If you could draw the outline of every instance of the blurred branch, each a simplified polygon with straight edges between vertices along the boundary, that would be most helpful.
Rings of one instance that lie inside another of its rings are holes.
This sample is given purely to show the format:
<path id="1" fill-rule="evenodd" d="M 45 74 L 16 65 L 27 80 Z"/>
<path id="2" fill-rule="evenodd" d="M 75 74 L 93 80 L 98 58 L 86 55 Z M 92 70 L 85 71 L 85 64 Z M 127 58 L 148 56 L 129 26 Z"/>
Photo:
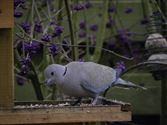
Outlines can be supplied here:
<path id="1" fill-rule="evenodd" d="M 91 60 L 96 61 L 94 62 L 98 62 L 101 56 L 101 49 L 103 45 L 105 33 L 105 31 L 106 27 L 105 29 L 107 19 L 108 17 L 108 6 L 109 0 L 105 0 L 103 4 L 104 4 L 103 10 L 102 14 L 103 12 L 99 26 L 99 31 L 98 29 L 97 37 L 96 46 L 94 54 L 91 58 Z"/>
<path id="2" fill-rule="evenodd" d="M 92 46 L 88 45 L 90 46 L 84 45 L 70 45 L 64 44 L 56 43 L 54 44 L 63 46 L 72 47 L 83 47 L 87 48 L 85 47 L 92 48 L 100 49 L 100 51 L 103 51 L 108 52 L 118 57 L 128 60 L 133 60 L 134 58 L 133 57 L 131 58 L 121 55 L 111 50 L 101 47 Z"/>
<path id="3" fill-rule="evenodd" d="M 139 63 L 135 65 L 131 66 L 125 70 L 122 74 L 124 74 L 135 69 L 137 69 L 144 66 L 151 65 L 162 65 L 166 66 L 167 64 L 167 62 L 160 61 L 156 60 L 157 61 L 148 61 Z"/>
<path id="4" fill-rule="evenodd" d="M 77 45 L 77 41 L 76 43 L 74 33 L 73 27 L 74 23 L 73 25 L 70 9 L 68 1 L 70 0 L 64 0 L 65 4 L 65 6 L 67 13 L 68 20 L 70 33 L 71 44 L 73 45 Z M 77 49 L 74 47 L 72 47 L 72 54 L 73 60 L 76 60 L 77 58 Z"/>

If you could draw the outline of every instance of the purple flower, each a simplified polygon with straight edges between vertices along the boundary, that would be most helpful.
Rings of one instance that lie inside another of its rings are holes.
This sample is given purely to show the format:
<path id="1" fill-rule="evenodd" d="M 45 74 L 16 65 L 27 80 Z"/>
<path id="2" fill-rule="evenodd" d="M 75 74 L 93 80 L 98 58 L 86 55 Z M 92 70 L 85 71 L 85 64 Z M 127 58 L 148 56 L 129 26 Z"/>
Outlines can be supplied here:
<path id="1" fill-rule="evenodd" d="M 131 8 L 127 8 L 123 11 L 127 14 L 129 14 L 133 12 L 133 9 Z"/>
<path id="2" fill-rule="evenodd" d="M 21 86 L 23 86 L 25 82 L 25 78 L 24 80 L 21 76 L 17 75 L 16 78 L 17 84 Z"/>
<path id="3" fill-rule="evenodd" d="M 14 0 L 14 7 L 16 8 L 18 5 L 26 3 L 25 2 L 25 0 Z"/>
<path id="4" fill-rule="evenodd" d="M 84 20 L 81 20 L 79 24 L 80 29 L 86 29 L 86 24 Z"/>
<path id="5" fill-rule="evenodd" d="M 124 70 L 125 70 L 125 65 L 123 61 L 118 62 L 116 63 L 116 67 L 121 69 Z"/>
<path id="6" fill-rule="evenodd" d="M 116 9 L 116 8 L 112 6 L 108 8 L 108 12 L 111 13 L 113 13 Z"/>
<path id="7" fill-rule="evenodd" d="M 72 9 L 76 11 L 80 11 L 85 9 L 85 8 L 84 4 L 79 4 L 81 3 L 77 4 L 76 4 L 72 6 Z"/>
<path id="8" fill-rule="evenodd" d="M 56 37 L 61 35 L 63 33 L 64 29 L 62 26 L 56 26 L 54 30 L 53 35 L 52 37 Z"/>
<path id="9" fill-rule="evenodd" d="M 39 53 L 42 48 L 42 45 L 38 42 L 33 40 L 33 41 L 28 43 L 26 42 L 23 43 L 21 50 L 26 52 L 27 53 L 31 54 L 29 55 L 31 56 L 35 54 Z"/>
<path id="10" fill-rule="evenodd" d="M 113 20 L 109 19 L 111 20 L 107 21 L 106 26 L 106 28 L 111 28 L 113 25 Z"/>
<path id="11" fill-rule="evenodd" d="M 109 42 L 107 45 L 108 49 L 110 50 L 114 50 L 116 47 L 115 43 Z"/>
<path id="12" fill-rule="evenodd" d="M 14 17 L 18 18 L 22 17 L 23 13 L 19 11 L 14 11 Z"/>
<path id="13" fill-rule="evenodd" d="M 50 42 L 52 37 L 50 35 L 46 34 L 44 34 L 41 39 L 41 40 L 46 42 Z"/>
<path id="14" fill-rule="evenodd" d="M 42 31 L 42 27 L 41 23 L 36 22 L 34 27 L 34 31 L 38 32 L 39 33 L 43 32 Z"/>
<path id="15" fill-rule="evenodd" d="M 94 24 L 90 26 L 90 30 L 93 31 L 97 31 L 98 29 L 98 25 L 96 24 Z"/>
<path id="16" fill-rule="evenodd" d="M 23 65 L 22 65 L 20 69 L 20 72 L 18 74 L 22 76 L 27 76 L 28 72 L 30 71 L 29 66 Z"/>
<path id="17" fill-rule="evenodd" d="M 79 32 L 79 37 L 81 38 L 86 37 L 86 32 L 82 31 Z"/>
<path id="18" fill-rule="evenodd" d="M 115 67 L 116 72 L 120 75 L 125 69 L 126 68 L 124 62 L 122 61 L 116 63 L 116 69 Z"/>
<path id="19" fill-rule="evenodd" d="M 50 25 L 56 26 L 57 25 L 56 22 L 52 21 L 51 23 L 50 21 Z"/>
<path id="20" fill-rule="evenodd" d="M 85 8 L 88 9 L 92 7 L 92 5 L 88 0 L 85 4 Z"/>
<path id="21" fill-rule="evenodd" d="M 120 41 L 124 42 L 128 42 L 129 41 L 129 37 L 132 35 L 131 32 L 130 32 L 126 29 L 121 29 L 117 31 L 118 33 L 118 35 L 117 36 Z"/>
<path id="22" fill-rule="evenodd" d="M 31 58 L 29 57 L 25 57 L 27 58 L 23 58 L 19 60 L 20 64 L 23 65 L 29 65 L 31 61 Z"/>
<path id="23" fill-rule="evenodd" d="M 25 22 L 24 21 L 21 25 L 21 26 L 26 33 L 30 33 L 30 24 Z"/>
<path id="24" fill-rule="evenodd" d="M 29 67 L 31 60 L 29 55 L 28 57 L 20 59 L 19 62 L 20 66 L 21 64 L 20 68 L 20 72 L 18 74 L 22 76 L 26 76 L 30 70 Z"/>
<path id="25" fill-rule="evenodd" d="M 56 56 L 58 53 L 58 48 L 55 44 L 51 44 L 50 46 L 49 44 L 49 53 L 54 56 Z"/>

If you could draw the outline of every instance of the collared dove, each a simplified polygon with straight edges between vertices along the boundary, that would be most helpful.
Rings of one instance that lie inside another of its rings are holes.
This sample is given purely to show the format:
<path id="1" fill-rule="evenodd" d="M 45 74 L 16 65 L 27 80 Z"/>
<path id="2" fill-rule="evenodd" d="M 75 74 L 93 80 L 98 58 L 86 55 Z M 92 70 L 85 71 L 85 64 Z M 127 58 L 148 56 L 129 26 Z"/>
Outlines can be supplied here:
<path id="1" fill-rule="evenodd" d="M 45 84 L 48 86 L 55 84 L 59 86 L 63 93 L 67 95 L 80 98 L 81 97 L 92 97 L 95 99 L 92 101 L 92 105 L 95 105 L 100 94 L 110 87 L 115 86 L 122 86 L 129 87 L 146 89 L 143 87 L 124 80 L 120 78 L 117 78 L 117 71 L 114 69 L 110 67 L 91 62 L 71 62 L 66 65 L 65 66 L 57 64 L 52 64 L 46 67 L 45 71 L 44 69 Z"/>

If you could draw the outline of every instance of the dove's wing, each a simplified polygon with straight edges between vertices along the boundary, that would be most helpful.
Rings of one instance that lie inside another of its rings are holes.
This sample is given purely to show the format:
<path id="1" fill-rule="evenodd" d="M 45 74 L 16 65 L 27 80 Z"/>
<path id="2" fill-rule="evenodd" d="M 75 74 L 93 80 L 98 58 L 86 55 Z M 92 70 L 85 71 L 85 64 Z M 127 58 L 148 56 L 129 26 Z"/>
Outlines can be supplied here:
<path id="1" fill-rule="evenodd" d="M 109 67 L 98 64 L 91 62 L 86 62 L 86 64 L 85 62 L 83 66 L 82 64 L 82 70 L 80 84 L 84 89 L 96 94 L 99 93 L 103 92 L 109 87 L 110 87 L 113 82 L 115 82 L 116 78 L 116 71 L 113 69 Z"/>

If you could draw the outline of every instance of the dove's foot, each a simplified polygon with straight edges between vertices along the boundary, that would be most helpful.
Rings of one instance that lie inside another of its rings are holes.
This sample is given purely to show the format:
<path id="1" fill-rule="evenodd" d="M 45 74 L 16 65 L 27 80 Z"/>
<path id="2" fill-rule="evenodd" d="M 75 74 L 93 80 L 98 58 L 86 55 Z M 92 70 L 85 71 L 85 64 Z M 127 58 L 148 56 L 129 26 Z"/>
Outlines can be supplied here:
<path id="1" fill-rule="evenodd" d="M 75 106 L 79 104 L 79 102 L 80 104 L 82 100 L 81 96 L 79 99 L 78 97 L 78 100 L 71 104 L 71 106 Z"/>

